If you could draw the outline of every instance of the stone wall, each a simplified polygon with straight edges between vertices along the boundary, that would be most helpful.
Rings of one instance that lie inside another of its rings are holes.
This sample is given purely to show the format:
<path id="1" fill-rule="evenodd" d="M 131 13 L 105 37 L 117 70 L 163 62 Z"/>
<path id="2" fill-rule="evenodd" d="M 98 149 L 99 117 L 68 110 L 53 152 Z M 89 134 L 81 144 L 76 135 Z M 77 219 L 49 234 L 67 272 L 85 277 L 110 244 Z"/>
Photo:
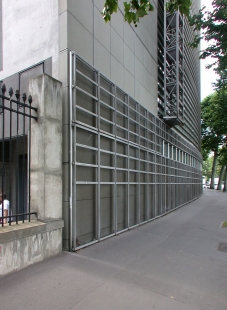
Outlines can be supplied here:
<path id="1" fill-rule="evenodd" d="M 45 223 L 37 221 L 32 221 L 29 223 L 22 223 L 18 225 L 14 224 L 13 226 L 9 227 L 0 228 L 0 277 L 11 272 L 19 270 L 37 262 L 41 261 L 62 251 L 62 234 L 63 220 L 58 221 L 53 221 Z"/>

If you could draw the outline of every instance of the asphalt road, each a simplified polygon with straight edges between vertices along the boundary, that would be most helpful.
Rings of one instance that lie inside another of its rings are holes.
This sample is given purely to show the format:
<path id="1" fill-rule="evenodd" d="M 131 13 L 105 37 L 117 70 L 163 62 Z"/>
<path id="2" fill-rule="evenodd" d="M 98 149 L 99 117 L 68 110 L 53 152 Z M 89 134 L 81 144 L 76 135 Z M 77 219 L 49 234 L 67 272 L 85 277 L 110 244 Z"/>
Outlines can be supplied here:
<path id="1" fill-rule="evenodd" d="M 83 310 L 126 309 L 131 310 L 146 309 L 171 310 L 214 309 L 227 310 L 227 228 L 222 228 L 221 223 L 227 220 L 227 194 L 216 190 L 204 189 L 204 195 L 197 200 L 161 218 L 99 243 L 83 249 L 76 253 L 63 253 L 47 260 L 1 278 L 0 283 L 0 307 L 5 310 L 10 309 L 18 310 L 25 309 L 66 310 L 64 309 Z"/>

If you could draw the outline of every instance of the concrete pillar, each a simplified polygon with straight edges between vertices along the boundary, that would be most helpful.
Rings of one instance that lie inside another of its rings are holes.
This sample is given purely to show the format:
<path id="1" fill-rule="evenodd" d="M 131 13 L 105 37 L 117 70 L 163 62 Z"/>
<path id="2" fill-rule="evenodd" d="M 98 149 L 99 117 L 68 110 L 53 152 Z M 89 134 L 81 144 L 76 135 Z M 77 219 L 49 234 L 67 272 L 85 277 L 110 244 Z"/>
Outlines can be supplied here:
<path id="1" fill-rule="evenodd" d="M 31 212 L 38 212 L 38 220 L 47 221 L 54 220 L 62 218 L 62 83 L 45 74 L 43 74 L 29 81 L 29 92 L 33 98 L 33 106 L 38 108 L 38 121 L 32 120 L 31 131 Z"/>

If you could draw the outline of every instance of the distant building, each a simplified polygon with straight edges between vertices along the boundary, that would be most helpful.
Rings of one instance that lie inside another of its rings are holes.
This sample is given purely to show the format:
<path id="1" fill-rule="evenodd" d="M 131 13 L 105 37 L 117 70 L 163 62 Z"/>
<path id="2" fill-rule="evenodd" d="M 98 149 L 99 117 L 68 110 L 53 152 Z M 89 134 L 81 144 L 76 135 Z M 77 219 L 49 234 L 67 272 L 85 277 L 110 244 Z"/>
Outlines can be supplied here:
<path id="1" fill-rule="evenodd" d="M 187 42 L 192 39 L 193 33 L 184 17 L 177 13 L 170 15 L 164 11 L 164 0 L 152 0 L 155 10 L 141 20 L 137 28 L 124 22 L 122 13 L 123 2 L 119 1 L 119 12 L 113 15 L 110 24 L 105 24 L 100 13 L 103 7 L 104 1 L 93 0 L 44 0 L 24 1 L 0 0 L 1 23 L 0 78 L 7 85 L 19 90 L 21 94 L 28 91 L 29 79 L 45 73 L 62 82 L 63 152 L 62 166 L 63 172 L 62 216 L 64 220 L 63 241 L 63 249 L 73 250 L 98 241 L 149 221 L 197 198 L 202 194 L 202 158 L 200 152 L 200 66 L 198 56 L 198 50 L 188 47 Z M 13 185 L 2 178 L 0 186 L 11 195 L 12 212 L 16 212 L 16 193 L 20 187 L 20 193 L 27 202 L 28 191 L 21 187 L 21 182 Z M 24 152 L 26 160 L 26 169 L 20 170 L 20 175 L 26 187 L 28 171 L 27 152 Z M 4 141 L 6 151 L 9 135 L 0 129 L 0 141 Z M 200 7 L 200 1 L 193 1 L 192 11 L 197 12 Z M 0 149 L 0 160 L 8 155 Z M 27 207 L 23 204 L 20 208 L 25 212 Z M 15 167 L 17 158 L 11 166 Z M 53 195 L 51 189 L 48 194 Z"/>

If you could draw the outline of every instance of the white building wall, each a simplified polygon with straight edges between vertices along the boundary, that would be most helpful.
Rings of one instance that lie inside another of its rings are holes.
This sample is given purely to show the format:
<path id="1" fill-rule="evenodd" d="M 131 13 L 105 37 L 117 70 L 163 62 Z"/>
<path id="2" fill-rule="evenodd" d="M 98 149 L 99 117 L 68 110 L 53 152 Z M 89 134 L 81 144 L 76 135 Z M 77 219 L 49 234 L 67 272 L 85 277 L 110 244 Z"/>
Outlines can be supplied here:
<path id="1" fill-rule="evenodd" d="M 2 20 L 3 60 L 3 69 L 0 73 L 0 79 L 2 79 L 27 68 L 52 56 L 52 67 L 53 77 L 58 78 L 58 57 L 59 53 L 58 16 L 58 0 L 2 0 Z"/>

